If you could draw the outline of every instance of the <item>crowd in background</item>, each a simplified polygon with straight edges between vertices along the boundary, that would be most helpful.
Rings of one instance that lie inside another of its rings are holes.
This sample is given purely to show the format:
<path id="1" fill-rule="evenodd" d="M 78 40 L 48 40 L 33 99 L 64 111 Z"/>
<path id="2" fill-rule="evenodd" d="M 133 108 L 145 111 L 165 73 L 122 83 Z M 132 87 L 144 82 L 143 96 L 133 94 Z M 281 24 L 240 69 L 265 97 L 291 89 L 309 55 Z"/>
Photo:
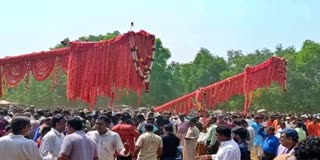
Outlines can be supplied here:
<path id="1" fill-rule="evenodd" d="M 174 160 L 181 159 L 185 160 L 206 159 L 229 160 L 249 160 L 254 159 L 265 160 L 282 159 L 315 160 L 320 159 L 320 114 L 306 114 L 298 113 L 294 114 L 274 113 L 252 114 L 245 116 L 238 113 L 215 113 L 201 112 L 190 115 L 176 114 L 168 112 L 156 113 L 151 110 L 130 110 L 124 111 L 113 109 L 92 111 L 84 110 L 71 110 L 64 109 L 44 110 L 32 108 L 24 108 L 11 107 L 0 109 L 0 151 L 1 159 L 38 160 L 42 159 L 51 160 L 89 160 L 93 159 L 108 160 L 129 160 L 133 159 L 144 160 Z"/>

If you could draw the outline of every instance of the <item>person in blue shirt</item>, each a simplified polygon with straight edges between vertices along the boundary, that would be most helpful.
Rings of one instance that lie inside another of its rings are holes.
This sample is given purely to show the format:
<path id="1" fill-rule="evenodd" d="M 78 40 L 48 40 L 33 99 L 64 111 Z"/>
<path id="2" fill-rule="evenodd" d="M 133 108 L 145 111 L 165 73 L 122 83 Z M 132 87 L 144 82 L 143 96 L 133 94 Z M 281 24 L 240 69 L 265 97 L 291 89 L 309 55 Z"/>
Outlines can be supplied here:
<path id="1" fill-rule="evenodd" d="M 248 134 L 246 129 L 242 127 L 238 127 L 240 128 L 233 129 L 232 132 L 234 136 L 233 139 L 234 137 L 234 139 L 237 143 L 240 149 L 241 155 L 241 160 L 251 160 L 250 154 L 251 154 L 248 148 L 248 145 L 246 141 L 247 134 Z"/>
<path id="2" fill-rule="evenodd" d="M 266 132 L 263 131 L 263 128 L 260 129 L 258 133 L 259 133 L 259 135 L 263 137 L 263 146 L 262 144 L 263 152 L 262 160 L 272 160 L 276 157 L 280 143 L 279 139 L 274 135 L 275 133 L 275 128 L 273 127 L 268 127 Z"/>
<path id="3" fill-rule="evenodd" d="M 149 118 L 147 119 L 147 123 L 154 125 L 153 126 L 153 133 L 155 133 L 159 130 L 157 126 L 155 124 L 155 118 Z M 145 128 L 144 125 L 141 129 L 142 133 L 145 133 Z"/>
<path id="4" fill-rule="evenodd" d="M 252 157 L 253 159 L 257 158 L 260 159 L 263 153 L 262 147 L 262 143 L 263 139 L 258 133 L 261 128 L 263 128 L 262 123 L 261 125 L 262 121 L 262 117 L 260 116 L 255 116 L 254 119 L 253 124 L 252 122 L 251 126 L 254 130 L 255 131 L 254 144 L 254 151 L 253 149 L 254 155 L 256 155 L 259 157 Z"/>

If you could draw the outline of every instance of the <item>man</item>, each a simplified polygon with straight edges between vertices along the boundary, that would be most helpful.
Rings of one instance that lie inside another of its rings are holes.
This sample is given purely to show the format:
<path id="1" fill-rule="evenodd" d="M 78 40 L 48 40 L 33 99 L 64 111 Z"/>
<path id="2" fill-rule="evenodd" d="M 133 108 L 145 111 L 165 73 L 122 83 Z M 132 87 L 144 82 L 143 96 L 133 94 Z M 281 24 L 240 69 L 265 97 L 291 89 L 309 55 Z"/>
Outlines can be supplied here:
<path id="1" fill-rule="evenodd" d="M 217 125 L 220 126 L 228 125 L 226 121 L 224 120 L 222 115 L 219 115 L 218 118 L 219 118 L 217 122 Z"/>
<path id="2" fill-rule="evenodd" d="M 251 153 L 254 145 L 255 130 L 250 126 L 249 125 L 247 121 L 245 120 L 241 120 L 241 125 L 245 128 L 246 128 L 248 132 L 247 134 L 249 134 L 245 139 L 248 144 L 248 148 Z M 248 137 L 249 135 L 249 139 Z"/>
<path id="3" fill-rule="evenodd" d="M 241 160 L 249 160 L 251 159 L 250 152 L 248 148 L 248 144 L 245 139 L 246 139 L 248 133 L 247 133 L 248 131 L 244 128 L 240 127 L 242 128 L 238 128 L 232 131 L 232 132 L 234 135 L 234 139 L 237 143 L 240 149 L 241 155 Z M 245 120 L 244 121 L 247 123 Z"/>
<path id="4" fill-rule="evenodd" d="M 12 133 L 6 136 L 0 138 L 0 159 L 7 160 L 42 160 L 42 158 L 37 146 L 35 142 L 31 140 L 25 138 L 25 136 L 28 136 L 30 131 L 31 125 L 30 119 L 28 117 L 20 116 L 22 117 L 18 116 L 12 119 L 11 123 Z"/>
<path id="5" fill-rule="evenodd" d="M 262 148 L 262 144 L 263 138 L 258 134 L 260 133 L 258 133 L 261 128 L 263 128 L 263 126 L 261 124 L 263 120 L 262 117 L 258 116 L 257 115 L 254 119 L 254 121 L 251 126 L 255 131 L 254 144 L 254 148 L 253 150 L 254 154 L 252 154 L 258 157 L 256 158 L 260 158 L 261 157 L 263 153 Z M 255 158 L 254 156 L 253 158 Z"/>
<path id="6" fill-rule="evenodd" d="M 199 136 L 200 132 L 196 126 L 196 122 L 198 122 L 193 118 L 191 118 L 189 122 L 189 127 L 187 131 L 186 135 L 184 139 L 185 140 L 183 148 L 183 159 L 186 160 L 194 160 L 195 157 L 197 153 L 196 150 L 197 144 L 197 140 Z"/>
<path id="7" fill-rule="evenodd" d="M 280 144 L 279 139 L 274 135 L 275 133 L 275 128 L 273 127 L 268 127 L 267 132 L 268 133 L 264 133 L 263 130 L 263 128 L 260 129 L 259 134 L 259 135 L 263 137 L 263 144 L 262 149 L 263 147 L 263 153 L 262 160 L 273 160 L 277 155 L 277 150 Z"/>
<path id="8" fill-rule="evenodd" d="M 144 126 L 146 123 L 144 116 L 141 114 L 139 114 L 139 116 L 138 114 L 136 118 L 138 123 L 139 123 L 137 128 L 139 131 L 139 132 L 143 133 L 143 131 L 142 131 L 144 128 Z"/>
<path id="9" fill-rule="evenodd" d="M 155 127 L 153 127 L 153 132 L 156 133 L 157 133 L 158 129 L 159 130 L 155 124 L 156 119 L 154 118 L 148 118 L 146 122 L 147 123 L 151 124 Z M 142 133 L 146 132 L 145 131 L 145 129 L 143 126 L 141 129 Z"/>
<path id="10" fill-rule="evenodd" d="M 125 148 L 118 133 L 112 131 L 108 129 L 111 122 L 111 121 L 108 117 L 104 115 L 101 115 L 97 117 L 95 124 L 97 130 L 88 132 L 87 134 L 95 143 L 97 147 L 98 156 L 99 160 L 114 160 L 114 154 L 117 153 L 122 156 L 129 156 L 129 146 L 126 142 L 125 144 Z"/>
<path id="11" fill-rule="evenodd" d="M 285 124 L 286 128 L 294 128 L 291 120 L 291 117 L 286 117 L 286 119 Z"/>
<path id="12" fill-rule="evenodd" d="M 275 132 L 277 132 L 275 136 L 279 139 L 280 139 L 281 133 L 283 130 L 287 128 L 286 125 L 286 123 L 282 121 L 281 121 L 279 125 L 280 125 L 280 128 Z"/>
<path id="13" fill-rule="evenodd" d="M 216 124 L 217 118 L 212 116 L 211 117 L 209 121 L 210 127 L 209 125 L 207 137 L 206 141 L 207 151 L 210 154 L 216 154 L 218 150 L 219 144 L 217 140 L 216 131 L 217 126 Z"/>
<path id="14" fill-rule="evenodd" d="M 229 127 L 225 126 L 218 126 L 216 130 L 217 134 L 217 138 L 218 140 L 221 144 L 217 153 L 217 154 L 212 155 L 208 155 L 196 157 L 196 159 L 201 160 L 213 159 L 214 160 L 241 160 L 241 154 L 240 149 L 238 145 L 231 137 L 231 130 Z"/>
<path id="15" fill-rule="evenodd" d="M 128 123 L 129 120 L 128 119 L 126 116 L 121 116 L 121 122 L 112 128 L 112 132 L 113 131 L 117 133 L 118 133 L 122 141 L 122 143 L 126 143 L 127 142 L 129 146 L 130 150 L 130 154 L 128 157 L 122 156 L 118 156 L 118 160 L 131 160 L 135 150 L 135 139 L 137 139 L 139 137 L 140 133 L 135 127 L 129 124 Z"/>
<path id="16" fill-rule="evenodd" d="M 95 144 L 93 140 L 88 137 L 82 129 L 84 127 L 81 119 L 77 117 L 72 117 L 74 118 L 69 119 L 67 123 L 67 130 L 68 134 L 64 139 L 61 148 L 60 155 L 58 159 L 59 160 L 98 160 L 97 151 L 96 145 Z"/>
<path id="17" fill-rule="evenodd" d="M 307 126 L 308 132 L 310 137 L 311 136 L 320 136 L 320 130 L 319 119 L 315 118 L 314 117 L 313 122 L 309 123 Z"/>
<path id="18" fill-rule="evenodd" d="M 66 119 L 63 114 L 58 114 L 52 117 L 52 127 L 50 131 L 43 137 L 42 142 L 40 146 L 40 151 L 45 160 L 56 160 L 59 156 L 59 154 L 64 137 L 63 131 L 65 130 L 66 126 Z"/>
<path id="19" fill-rule="evenodd" d="M 153 133 L 153 127 L 155 127 L 151 124 L 147 123 L 146 125 L 145 123 L 145 130 L 146 132 L 139 137 L 136 143 L 135 154 L 134 152 L 134 157 L 137 157 L 137 160 L 158 160 L 162 154 L 163 145 L 161 137 Z"/>
<path id="20" fill-rule="evenodd" d="M 283 130 L 281 134 L 280 140 L 281 144 L 278 149 L 278 155 L 286 154 L 290 154 L 294 151 L 293 149 L 296 145 L 297 144 L 299 139 L 297 131 L 293 130 L 295 129 L 288 128 L 284 130 Z"/>
<path id="21" fill-rule="evenodd" d="M 161 157 L 161 160 L 176 160 L 177 154 L 177 148 L 180 144 L 180 139 L 176 136 L 173 133 L 173 127 L 170 125 L 165 125 L 163 128 L 163 130 L 165 134 L 160 138 L 162 138 L 163 146 L 163 153 Z"/>
<path id="22" fill-rule="evenodd" d="M 299 142 L 295 148 L 294 146 L 294 152 L 291 154 L 283 154 L 278 156 L 275 160 L 301 160 L 299 159 L 308 160 L 319 160 L 320 154 L 320 147 L 314 147 L 316 146 L 320 146 L 320 137 L 307 137 L 306 140 Z"/>
<path id="23" fill-rule="evenodd" d="M 180 137 L 180 143 L 183 147 L 184 143 L 184 137 L 185 137 L 188 130 L 188 123 L 189 122 L 185 121 L 185 115 L 181 114 L 180 116 L 179 114 L 179 119 L 177 120 L 175 124 L 176 131 L 176 135 L 179 139 Z"/>
<path id="24" fill-rule="evenodd" d="M 40 130 L 44 129 L 42 128 L 46 126 L 51 126 L 51 118 L 45 118 L 41 120 L 40 125 L 36 130 L 35 134 L 34 135 L 33 140 L 36 142 L 41 135 Z"/>
<path id="25" fill-rule="evenodd" d="M 298 121 L 295 129 L 297 131 L 299 139 L 299 142 L 305 139 L 306 139 L 306 133 L 303 129 L 303 122 L 302 121 Z"/>

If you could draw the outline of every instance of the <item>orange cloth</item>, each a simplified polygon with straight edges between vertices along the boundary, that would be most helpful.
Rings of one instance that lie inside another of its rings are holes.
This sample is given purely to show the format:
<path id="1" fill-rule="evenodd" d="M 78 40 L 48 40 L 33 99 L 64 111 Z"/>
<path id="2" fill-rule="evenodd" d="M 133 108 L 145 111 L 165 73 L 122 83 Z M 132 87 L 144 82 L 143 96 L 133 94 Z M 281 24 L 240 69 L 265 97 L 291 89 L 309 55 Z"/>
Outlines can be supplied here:
<path id="1" fill-rule="evenodd" d="M 280 125 L 279 127 L 279 122 L 276 118 L 273 122 L 273 126 L 277 132 L 278 129 L 279 131 Z"/>
<path id="2" fill-rule="evenodd" d="M 197 156 L 206 155 L 207 153 L 205 144 L 199 143 L 197 143 L 197 150 L 196 148 L 197 152 Z"/>
<path id="3" fill-rule="evenodd" d="M 273 126 L 273 121 L 269 120 L 268 119 L 267 124 L 268 127 Z"/>
<path id="4" fill-rule="evenodd" d="M 309 132 L 309 136 L 320 136 L 320 125 L 318 124 L 313 123 L 309 123 L 307 126 L 308 132 Z"/>

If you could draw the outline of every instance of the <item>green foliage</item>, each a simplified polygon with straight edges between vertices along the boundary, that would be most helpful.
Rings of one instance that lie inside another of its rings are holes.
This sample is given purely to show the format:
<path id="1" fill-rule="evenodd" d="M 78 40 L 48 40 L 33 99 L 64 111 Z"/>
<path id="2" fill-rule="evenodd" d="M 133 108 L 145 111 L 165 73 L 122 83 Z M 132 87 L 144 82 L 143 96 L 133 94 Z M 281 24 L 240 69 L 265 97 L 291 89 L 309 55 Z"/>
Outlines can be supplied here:
<path id="1" fill-rule="evenodd" d="M 257 50 L 251 53 L 244 54 L 241 50 L 231 50 L 227 52 L 227 59 L 214 55 L 207 49 L 201 47 L 196 55 L 194 60 L 188 63 L 168 62 L 171 55 L 170 50 L 163 45 L 160 39 L 156 39 L 156 57 L 154 63 L 150 84 L 151 93 L 143 93 L 140 105 L 149 107 L 163 104 L 201 87 L 206 86 L 242 72 L 246 65 L 255 65 L 260 63 L 275 55 L 283 57 L 288 60 L 288 91 L 284 92 L 279 89 L 278 85 L 273 85 L 268 89 L 261 89 L 262 95 L 255 98 L 252 107 L 254 109 L 264 108 L 275 111 L 287 112 L 292 111 L 319 112 L 320 96 L 320 44 L 309 40 L 304 41 L 302 49 L 298 51 L 293 47 L 284 48 L 280 45 L 276 46 L 274 51 L 267 49 Z M 87 105 L 80 101 L 73 103 L 67 100 L 66 95 L 66 75 L 61 75 L 61 81 L 59 86 L 52 87 L 53 83 L 51 78 L 43 82 L 36 82 L 31 75 L 30 82 L 30 91 L 26 92 L 25 87 L 23 83 L 15 88 L 10 88 L 7 95 L 3 98 L 28 105 L 32 104 L 39 107 L 58 107 L 67 106 L 86 107 Z M 229 110 L 235 110 L 242 111 L 244 103 L 244 95 L 239 95 L 233 97 L 230 101 L 219 104 L 217 108 Z M 122 91 L 123 97 L 116 100 L 116 104 L 126 104 L 131 106 L 138 107 L 138 96 L 130 91 Z M 92 35 L 79 37 L 79 41 L 94 41 L 107 40 L 120 35 L 120 31 L 113 32 L 96 36 Z M 101 107 L 109 105 L 109 98 L 101 97 L 98 101 L 97 106 Z M 70 39 L 66 38 L 52 49 L 65 47 L 69 45 Z M 257 90 L 255 95 L 259 95 Z"/>

